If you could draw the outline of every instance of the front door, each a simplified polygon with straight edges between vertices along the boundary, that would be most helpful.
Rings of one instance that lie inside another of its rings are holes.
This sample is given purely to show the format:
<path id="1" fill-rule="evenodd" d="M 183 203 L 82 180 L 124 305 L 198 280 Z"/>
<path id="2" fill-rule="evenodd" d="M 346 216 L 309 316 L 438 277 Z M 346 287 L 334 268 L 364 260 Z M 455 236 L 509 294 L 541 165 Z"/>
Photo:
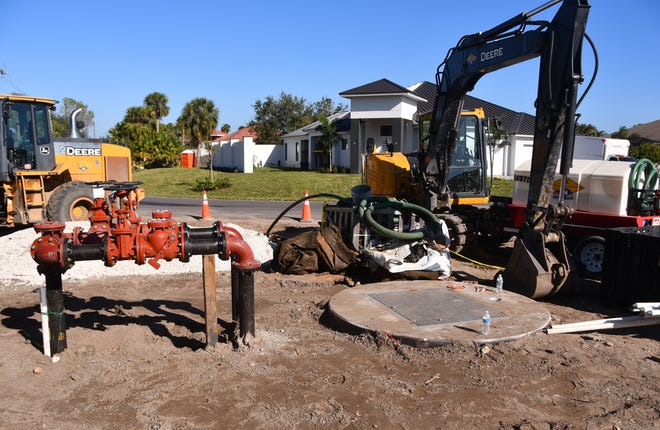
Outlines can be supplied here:
<path id="1" fill-rule="evenodd" d="M 300 166 L 301 164 L 301 169 L 305 170 L 309 170 L 309 139 L 305 139 L 301 141 L 301 159 Z"/>

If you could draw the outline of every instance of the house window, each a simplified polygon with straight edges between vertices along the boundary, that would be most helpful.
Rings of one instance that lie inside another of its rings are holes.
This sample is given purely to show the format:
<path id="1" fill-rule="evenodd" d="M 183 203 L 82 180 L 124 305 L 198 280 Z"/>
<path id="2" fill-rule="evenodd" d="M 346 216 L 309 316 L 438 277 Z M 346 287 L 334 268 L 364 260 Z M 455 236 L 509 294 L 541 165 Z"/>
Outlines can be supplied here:
<path id="1" fill-rule="evenodd" d="M 347 150 L 348 140 L 346 138 L 342 138 L 341 141 L 341 150 Z"/>
<path id="2" fill-rule="evenodd" d="M 299 161 L 299 151 L 300 147 L 299 146 L 299 142 L 296 142 L 295 147 L 295 161 Z"/>
<path id="3" fill-rule="evenodd" d="M 390 138 L 392 135 L 392 126 L 390 125 L 381 125 L 380 128 L 380 136 L 385 137 L 389 136 Z"/>
<path id="4" fill-rule="evenodd" d="M 284 159 L 285 161 L 288 160 L 288 145 L 286 142 L 284 145 Z"/>

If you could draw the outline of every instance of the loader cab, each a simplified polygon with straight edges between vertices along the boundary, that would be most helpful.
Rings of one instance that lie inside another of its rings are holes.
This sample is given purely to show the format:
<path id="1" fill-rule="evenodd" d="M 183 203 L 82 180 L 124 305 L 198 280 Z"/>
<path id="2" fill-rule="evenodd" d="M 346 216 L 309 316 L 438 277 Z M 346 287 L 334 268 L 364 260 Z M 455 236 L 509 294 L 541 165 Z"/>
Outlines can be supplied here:
<path id="1" fill-rule="evenodd" d="M 55 166 L 55 155 L 51 135 L 50 110 L 54 109 L 55 101 L 46 99 L 15 95 L 0 95 L 0 110 L 2 117 L 0 123 L 0 180 L 8 181 L 14 178 L 18 172 L 23 171 L 52 170 Z"/>

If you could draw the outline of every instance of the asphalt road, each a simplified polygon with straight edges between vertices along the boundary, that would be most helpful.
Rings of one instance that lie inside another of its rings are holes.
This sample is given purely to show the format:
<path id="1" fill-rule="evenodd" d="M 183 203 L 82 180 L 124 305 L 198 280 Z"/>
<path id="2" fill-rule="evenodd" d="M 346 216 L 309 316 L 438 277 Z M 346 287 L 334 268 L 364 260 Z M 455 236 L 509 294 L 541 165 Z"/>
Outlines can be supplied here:
<path id="1" fill-rule="evenodd" d="M 209 207 L 212 218 L 218 219 L 227 223 L 237 223 L 242 219 L 274 220 L 294 201 L 264 201 L 242 200 L 229 200 L 209 199 Z M 167 209 L 171 211 L 173 218 L 183 221 L 190 219 L 200 219 L 202 214 L 202 198 L 179 198 L 157 197 L 150 196 L 142 200 L 138 209 L 139 215 L 145 220 L 151 217 L 152 211 L 158 209 Z M 289 209 L 282 219 L 288 219 L 301 220 L 303 210 L 303 202 Z M 319 201 L 310 201 L 311 216 L 314 221 L 320 221 L 323 203 Z"/>

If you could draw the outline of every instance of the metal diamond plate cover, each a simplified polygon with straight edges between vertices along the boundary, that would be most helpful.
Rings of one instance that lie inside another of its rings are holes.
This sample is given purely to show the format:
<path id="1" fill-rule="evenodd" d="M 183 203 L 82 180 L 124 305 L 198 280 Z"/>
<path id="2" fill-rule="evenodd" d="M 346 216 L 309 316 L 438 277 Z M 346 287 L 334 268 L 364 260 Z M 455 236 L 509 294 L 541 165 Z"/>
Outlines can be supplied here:
<path id="1" fill-rule="evenodd" d="M 463 295 L 444 288 L 431 288 L 418 290 L 407 290 L 387 292 L 374 292 L 367 295 L 418 326 L 425 326 L 479 320 L 487 309 L 492 319 L 507 316 L 502 312 L 496 311 L 483 304 L 468 298 Z"/>

